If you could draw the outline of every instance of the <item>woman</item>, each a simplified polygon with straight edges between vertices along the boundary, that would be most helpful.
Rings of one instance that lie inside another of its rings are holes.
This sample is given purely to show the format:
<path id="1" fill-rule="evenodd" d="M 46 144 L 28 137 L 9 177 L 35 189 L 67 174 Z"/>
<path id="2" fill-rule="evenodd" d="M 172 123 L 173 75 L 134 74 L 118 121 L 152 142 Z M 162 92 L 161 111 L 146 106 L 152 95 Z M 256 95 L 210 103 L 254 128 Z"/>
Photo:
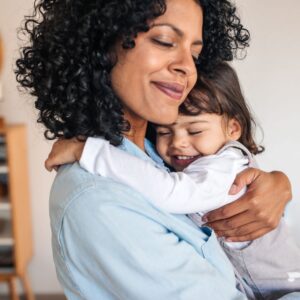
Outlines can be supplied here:
<path id="1" fill-rule="evenodd" d="M 247 47 L 249 35 L 240 23 L 230 2 L 222 0 L 207 1 L 183 0 L 90 1 L 74 0 L 44 1 L 37 5 L 35 11 L 41 13 L 40 19 L 29 18 L 25 24 L 33 45 L 23 49 L 22 57 L 17 62 L 17 80 L 37 97 L 36 106 L 40 113 L 39 122 L 46 124 L 46 138 L 88 136 L 102 135 L 113 144 L 160 167 L 162 163 L 150 143 L 144 140 L 148 121 L 163 124 L 170 124 L 176 119 L 179 106 L 197 81 L 197 67 L 208 72 L 219 60 L 232 60 L 235 50 Z M 154 207 L 141 195 L 127 187 L 105 178 L 98 178 L 85 172 L 75 164 L 61 168 L 54 183 L 50 198 L 50 213 L 53 238 L 53 254 L 58 276 L 68 299 L 245 299 L 244 295 L 238 292 L 232 267 L 219 247 L 215 236 L 208 227 L 199 231 L 187 217 L 170 215 Z M 235 241 L 251 240 L 266 233 L 276 226 L 291 195 L 288 179 L 280 172 L 267 173 L 257 170 L 251 170 L 236 179 L 237 190 L 245 184 L 250 184 L 249 191 L 243 198 L 216 211 L 207 216 L 208 225 Z M 243 291 L 247 292 L 247 284 L 241 280 Z"/>

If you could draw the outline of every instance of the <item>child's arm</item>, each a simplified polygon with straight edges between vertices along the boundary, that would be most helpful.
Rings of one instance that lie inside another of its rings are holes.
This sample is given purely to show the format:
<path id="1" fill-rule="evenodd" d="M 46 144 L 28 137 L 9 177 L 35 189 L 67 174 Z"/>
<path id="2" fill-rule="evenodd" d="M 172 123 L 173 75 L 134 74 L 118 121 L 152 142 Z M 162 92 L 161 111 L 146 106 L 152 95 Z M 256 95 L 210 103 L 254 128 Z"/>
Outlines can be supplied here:
<path id="1" fill-rule="evenodd" d="M 108 141 L 97 138 L 88 138 L 83 151 L 80 161 L 80 165 L 88 171 L 92 173 L 111 178 L 126 184 L 138 191 L 152 201 L 154 205 L 172 213 L 183 213 L 206 212 L 221 206 L 227 203 L 228 196 L 228 192 L 235 178 L 237 171 L 236 157 L 226 155 L 220 156 L 211 156 L 199 159 L 187 168 L 188 175 L 183 172 L 171 173 L 156 167 L 149 161 L 142 160 L 110 145 Z"/>
<path id="2" fill-rule="evenodd" d="M 73 139 L 59 139 L 53 144 L 51 152 L 50 152 L 48 157 L 45 162 L 45 167 L 50 173 L 53 169 L 57 170 L 59 166 L 63 164 L 74 163 L 75 161 L 79 161 L 82 154 L 84 148 L 85 142 L 80 141 L 76 138 L 71 138 Z"/>

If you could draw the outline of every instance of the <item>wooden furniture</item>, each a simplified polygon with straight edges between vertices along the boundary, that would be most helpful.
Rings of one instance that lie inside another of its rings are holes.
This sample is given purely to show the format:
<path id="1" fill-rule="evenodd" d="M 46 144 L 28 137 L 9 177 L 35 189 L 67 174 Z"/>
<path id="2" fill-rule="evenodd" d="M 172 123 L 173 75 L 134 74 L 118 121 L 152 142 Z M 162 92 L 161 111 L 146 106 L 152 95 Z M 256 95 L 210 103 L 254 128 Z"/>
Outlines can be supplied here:
<path id="1" fill-rule="evenodd" d="M 16 285 L 17 278 L 21 280 L 27 300 L 33 300 L 34 296 L 30 286 L 27 274 L 27 267 L 33 253 L 32 244 L 31 212 L 30 210 L 27 155 L 26 138 L 26 129 L 24 125 L 13 125 L 7 126 L 3 123 L 0 127 L 0 281 L 8 282 L 11 300 L 19 300 Z"/>

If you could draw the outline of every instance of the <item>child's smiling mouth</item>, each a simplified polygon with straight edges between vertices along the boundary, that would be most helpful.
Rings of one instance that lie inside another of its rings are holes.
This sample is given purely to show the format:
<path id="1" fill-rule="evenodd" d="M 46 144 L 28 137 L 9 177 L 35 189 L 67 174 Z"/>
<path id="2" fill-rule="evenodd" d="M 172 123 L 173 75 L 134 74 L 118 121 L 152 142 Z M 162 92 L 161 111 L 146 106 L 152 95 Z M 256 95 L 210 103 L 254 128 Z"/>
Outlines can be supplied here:
<path id="1" fill-rule="evenodd" d="M 175 155 L 171 156 L 171 164 L 175 169 L 180 171 L 187 167 L 187 166 L 200 157 L 202 156 L 198 154 L 198 155 L 193 156 L 181 155 Z"/>

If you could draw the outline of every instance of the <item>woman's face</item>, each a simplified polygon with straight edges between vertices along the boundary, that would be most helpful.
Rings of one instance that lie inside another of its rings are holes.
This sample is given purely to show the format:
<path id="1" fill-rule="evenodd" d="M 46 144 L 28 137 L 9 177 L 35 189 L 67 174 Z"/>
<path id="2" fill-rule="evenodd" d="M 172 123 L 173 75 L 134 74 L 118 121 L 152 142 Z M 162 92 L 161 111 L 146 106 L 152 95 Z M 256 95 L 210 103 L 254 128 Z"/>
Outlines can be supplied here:
<path id="1" fill-rule="evenodd" d="M 132 120 L 143 120 L 161 124 L 172 124 L 177 118 L 179 105 L 183 102 L 194 85 L 197 78 L 197 74 L 194 61 L 200 54 L 202 47 L 202 29 L 203 17 L 202 10 L 197 1 L 193 0 L 167 0 L 167 9 L 165 14 L 155 19 L 151 24 L 151 29 L 145 33 L 139 33 L 135 41 L 135 48 L 127 50 L 118 45 L 116 52 L 117 58 L 117 62 L 112 71 L 111 76 L 113 89 L 124 105 L 125 118 Z"/>

